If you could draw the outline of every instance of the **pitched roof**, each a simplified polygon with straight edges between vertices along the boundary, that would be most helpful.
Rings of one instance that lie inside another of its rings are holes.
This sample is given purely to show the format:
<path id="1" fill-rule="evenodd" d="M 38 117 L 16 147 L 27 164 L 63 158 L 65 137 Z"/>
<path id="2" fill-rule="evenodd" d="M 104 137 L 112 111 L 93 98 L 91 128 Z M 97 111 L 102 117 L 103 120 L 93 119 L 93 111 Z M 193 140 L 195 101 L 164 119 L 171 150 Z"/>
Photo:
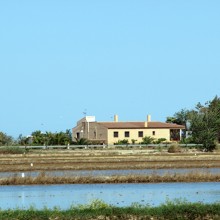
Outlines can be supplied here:
<path id="1" fill-rule="evenodd" d="M 185 126 L 171 123 L 155 122 L 147 122 L 148 124 L 146 128 L 145 126 L 145 122 L 97 122 L 100 124 L 109 129 L 127 129 L 150 128 L 159 128 L 164 129 L 162 128 L 177 129 L 185 129 Z"/>

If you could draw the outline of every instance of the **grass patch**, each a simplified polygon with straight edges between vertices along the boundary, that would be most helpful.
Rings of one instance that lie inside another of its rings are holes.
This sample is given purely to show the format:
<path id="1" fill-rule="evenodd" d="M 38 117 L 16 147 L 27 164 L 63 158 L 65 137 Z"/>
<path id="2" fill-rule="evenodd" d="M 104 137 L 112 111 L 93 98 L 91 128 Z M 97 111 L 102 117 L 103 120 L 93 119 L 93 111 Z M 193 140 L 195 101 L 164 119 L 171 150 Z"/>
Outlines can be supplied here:
<path id="1" fill-rule="evenodd" d="M 19 220 L 30 219 L 40 219 L 48 220 L 57 219 L 61 220 L 80 219 L 100 219 L 110 220 L 121 219 L 125 220 L 138 219 L 152 219 L 156 220 L 163 219 L 168 219 L 172 220 L 181 219 L 193 220 L 198 219 L 219 219 L 220 215 L 220 203 L 209 204 L 197 203 L 190 203 L 186 201 L 178 200 L 173 201 L 175 202 L 168 201 L 164 204 L 157 207 L 146 206 L 138 204 L 134 204 L 128 207 L 118 207 L 107 204 L 100 200 L 94 200 L 93 202 L 87 205 L 83 205 L 73 206 L 66 210 L 60 210 L 59 208 L 38 210 L 31 208 L 27 210 L 0 210 L 0 219 L 15 219 Z"/>
<path id="2" fill-rule="evenodd" d="M 14 146 L 3 146 L 5 147 L 0 147 L 0 154 L 22 154 L 26 153 L 27 150 L 25 149 Z"/>

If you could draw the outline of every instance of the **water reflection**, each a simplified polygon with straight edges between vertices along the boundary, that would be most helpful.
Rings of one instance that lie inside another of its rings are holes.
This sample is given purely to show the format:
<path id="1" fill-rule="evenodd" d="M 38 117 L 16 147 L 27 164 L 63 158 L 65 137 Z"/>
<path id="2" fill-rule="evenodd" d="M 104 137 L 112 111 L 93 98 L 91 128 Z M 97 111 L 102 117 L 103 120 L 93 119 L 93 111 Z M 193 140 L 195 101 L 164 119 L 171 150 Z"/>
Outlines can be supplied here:
<path id="1" fill-rule="evenodd" d="M 128 206 L 136 202 L 144 205 L 148 204 L 152 206 L 156 206 L 166 201 L 167 199 L 172 200 L 180 198 L 185 199 L 190 202 L 202 202 L 207 203 L 220 202 L 220 183 L 210 182 L 212 183 L 169 183 L 147 184 L 83 184 L 51 185 L 18 186 L 0 186 L 0 209 L 9 209 L 19 208 L 26 209 L 30 207 L 31 205 L 38 209 L 41 209 L 45 207 L 52 208 L 56 206 L 60 207 L 62 209 L 66 209 L 73 205 L 90 203 L 93 199 L 100 199 L 109 204 L 120 206 Z"/>

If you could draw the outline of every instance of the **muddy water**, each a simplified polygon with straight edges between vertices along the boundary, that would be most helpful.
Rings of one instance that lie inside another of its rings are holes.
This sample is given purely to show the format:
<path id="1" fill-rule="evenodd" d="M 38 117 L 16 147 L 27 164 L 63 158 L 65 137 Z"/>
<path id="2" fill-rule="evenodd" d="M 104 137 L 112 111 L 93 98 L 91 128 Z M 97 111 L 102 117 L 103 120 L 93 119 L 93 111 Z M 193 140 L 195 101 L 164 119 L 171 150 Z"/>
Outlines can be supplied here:
<path id="1" fill-rule="evenodd" d="M 145 205 L 157 206 L 169 200 L 180 199 L 185 199 L 190 202 L 200 202 L 209 203 L 220 202 L 220 183 L 211 182 L 209 183 L 169 183 L 147 184 L 83 184 L 51 185 L 12 186 L 0 186 L 0 209 L 9 209 L 19 208 L 26 209 L 33 205 L 36 209 L 59 207 L 62 209 L 67 209 L 72 205 L 83 204 L 87 204 L 96 199 L 100 199 L 109 204 L 120 206 L 128 206 L 133 203 L 137 203 Z"/>

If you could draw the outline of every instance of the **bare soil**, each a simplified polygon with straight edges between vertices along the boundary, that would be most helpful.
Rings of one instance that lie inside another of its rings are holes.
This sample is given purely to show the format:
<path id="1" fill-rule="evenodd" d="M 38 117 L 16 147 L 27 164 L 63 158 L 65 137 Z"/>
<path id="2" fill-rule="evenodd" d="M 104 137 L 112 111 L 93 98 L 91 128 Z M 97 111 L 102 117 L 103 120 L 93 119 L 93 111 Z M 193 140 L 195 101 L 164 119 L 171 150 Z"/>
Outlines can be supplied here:
<path id="1" fill-rule="evenodd" d="M 0 155 L 0 172 L 15 171 L 41 171 L 64 170 L 95 170 L 118 169 L 145 169 L 149 168 L 153 169 L 166 168 L 203 168 L 220 167 L 220 152 L 210 153 L 204 153 L 193 150 L 175 154 L 168 153 L 165 151 L 160 152 L 155 150 L 140 149 L 128 150 L 107 149 L 99 150 L 94 149 L 90 150 L 83 149 L 81 150 L 40 150 L 31 151 L 26 154 L 11 155 L 13 154 L 4 154 Z"/>

